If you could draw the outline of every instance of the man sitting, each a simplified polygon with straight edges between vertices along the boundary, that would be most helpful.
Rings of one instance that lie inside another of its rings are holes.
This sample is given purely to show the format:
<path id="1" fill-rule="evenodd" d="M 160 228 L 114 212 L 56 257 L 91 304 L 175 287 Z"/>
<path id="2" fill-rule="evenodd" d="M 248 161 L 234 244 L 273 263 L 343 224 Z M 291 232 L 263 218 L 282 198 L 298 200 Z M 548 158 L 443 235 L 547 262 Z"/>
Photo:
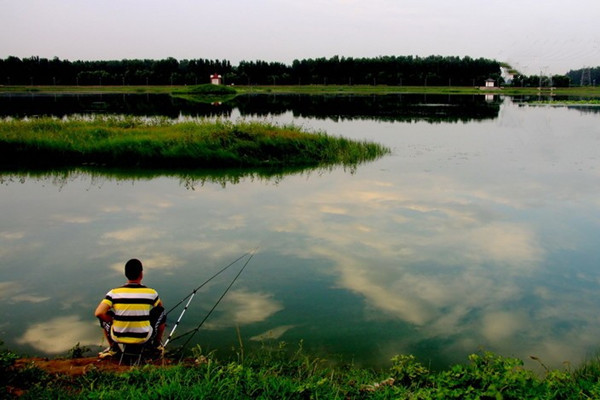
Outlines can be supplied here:
<path id="1" fill-rule="evenodd" d="M 118 344 L 131 345 L 146 344 L 162 352 L 161 342 L 166 322 L 166 316 L 163 305 L 156 291 L 141 284 L 143 277 L 143 265 L 138 259 L 130 259 L 125 266 L 125 272 L 128 282 L 123 286 L 110 290 L 95 310 L 95 315 L 99 321 L 109 345 L 107 349 L 99 353 L 100 358 L 112 357 L 120 351 Z"/>

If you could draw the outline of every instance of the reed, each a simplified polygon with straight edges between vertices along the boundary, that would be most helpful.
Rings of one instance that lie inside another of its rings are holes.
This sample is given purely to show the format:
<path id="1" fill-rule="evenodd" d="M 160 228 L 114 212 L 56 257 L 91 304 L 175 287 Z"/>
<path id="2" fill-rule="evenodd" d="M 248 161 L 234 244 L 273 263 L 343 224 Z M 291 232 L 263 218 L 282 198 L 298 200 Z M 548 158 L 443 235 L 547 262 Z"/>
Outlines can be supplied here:
<path id="1" fill-rule="evenodd" d="M 292 166 L 355 165 L 378 158 L 390 152 L 388 148 L 374 143 L 329 136 L 322 132 L 307 132 L 294 125 L 280 126 L 272 123 L 245 121 L 238 122 L 185 119 L 175 121 L 164 118 L 146 118 L 126 116 L 92 116 L 63 119 L 47 118 L 23 119 L 7 119 L 0 121 L 0 165 L 15 167 L 57 167 L 87 165 L 95 165 L 117 167 L 174 168 L 272 167 L 277 168 Z"/>

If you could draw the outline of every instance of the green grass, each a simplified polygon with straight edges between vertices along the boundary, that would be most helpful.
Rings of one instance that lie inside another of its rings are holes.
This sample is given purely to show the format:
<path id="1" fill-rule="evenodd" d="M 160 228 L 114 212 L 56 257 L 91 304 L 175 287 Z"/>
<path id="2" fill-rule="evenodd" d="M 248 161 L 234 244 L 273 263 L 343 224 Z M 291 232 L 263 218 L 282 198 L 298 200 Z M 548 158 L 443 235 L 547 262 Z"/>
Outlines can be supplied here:
<path id="1" fill-rule="evenodd" d="M 379 85 L 375 86 L 367 85 L 300 85 L 296 86 L 235 86 L 238 94 L 256 93 L 285 94 L 292 94 L 296 93 L 303 94 L 362 94 L 366 95 L 377 94 L 434 94 L 467 95 L 478 94 L 515 95 L 528 95 L 551 94 L 565 96 L 581 96 L 596 97 L 600 96 L 600 87 L 582 87 L 558 88 L 551 90 L 544 88 L 540 91 L 537 87 L 524 88 L 507 86 L 490 90 L 467 86 L 395 86 Z"/>
<path id="2" fill-rule="evenodd" d="M 301 166 L 314 167 L 337 164 L 351 166 L 377 158 L 391 152 L 386 147 L 373 143 L 349 140 L 341 137 L 333 137 L 321 132 L 314 133 L 304 131 L 295 125 L 282 126 L 260 122 L 240 122 L 192 120 L 175 122 L 166 118 L 110 117 L 96 116 L 87 118 L 71 118 L 67 119 L 41 118 L 23 120 L 7 119 L 0 121 L 0 165 L 5 167 L 36 168 L 68 167 L 86 165 L 110 167 L 165 168 L 276 168 Z"/>
<path id="3" fill-rule="evenodd" d="M 233 88 L 229 86 L 208 84 L 203 85 L 199 85 L 186 87 L 174 90 L 170 95 L 177 98 L 181 98 L 190 102 L 201 103 L 208 103 L 208 104 L 225 102 L 236 97 L 237 91 Z"/>
<path id="4" fill-rule="evenodd" d="M 173 91 L 174 94 L 184 94 L 195 95 L 202 96 L 200 95 L 221 96 L 234 95 L 237 93 L 235 89 L 229 86 L 222 85 L 206 84 L 201 85 L 187 86 Z"/>
<path id="5" fill-rule="evenodd" d="M 576 370 L 548 370 L 540 376 L 524 368 L 522 360 L 504 357 L 488 352 L 472 354 L 466 363 L 453 365 L 442 371 L 432 371 L 409 355 L 393 356 L 389 369 L 377 370 L 361 368 L 353 364 L 336 364 L 304 354 L 301 343 L 296 351 L 287 351 L 284 344 L 270 347 L 265 346 L 244 358 L 239 352 L 236 359 L 217 359 L 214 354 L 203 355 L 200 348 L 195 349 L 194 359 L 164 367 L 149 365 L 134 368 L 119 374 L 104 372 L 91 368 L 83 376 L 73 377 L 62 375 L 51 376 L 33 365 L 17 370 L 8 365 L 1 365 L 1 380 L 6 390 L 22 389 L 24 399 L 63 398 L 113 399 L 299 399 L 541 399 L 597 399 L 600 394 L 600 361 L 592 360 Z M 2 393 L 0 388 L 0 396 L 10 397 L 8 393 Z"/>
<path id="6" fill-rule="evenodd" d="M 587 99 L 583 100 L 555 100 L 533 101 L 526 103 L 532 105 L 539 105 L 562 106 L 600 106 L 600 99 Z"/>
<path id="7" fill-rule="evenodd" d="M 583 96 L 596 97 L 600 96 L 600 87 L 582 87 L 556 88 L 551 92 L 546 87 L 540 92 L 537 87 L 524 88 L 516 87 L 504 87 L 500 90 L 486 91 L 478 87 L 464 86 L 412 86 L 364 85 L 292 85 L 252 86 L 240 85 L 234 87 L 237 94 L 256 93 L 270 93 L 274 94 L 283 93 L 316 94 L 398 94 L 411 93 L 434 94 L 480 94 L 489 93 L 509 95 L 533 95 L 550 93 L 567 96 Z M 193 86 L 0 86 L 0 93 L 68 93 L 141 93 L 174 94 L 187 91 Z"/>

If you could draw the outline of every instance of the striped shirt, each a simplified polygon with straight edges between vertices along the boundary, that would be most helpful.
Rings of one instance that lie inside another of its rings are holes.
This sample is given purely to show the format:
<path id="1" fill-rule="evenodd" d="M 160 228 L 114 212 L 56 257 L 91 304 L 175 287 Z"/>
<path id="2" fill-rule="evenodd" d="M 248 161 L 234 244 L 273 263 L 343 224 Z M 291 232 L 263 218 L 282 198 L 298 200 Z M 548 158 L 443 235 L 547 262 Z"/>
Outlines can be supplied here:
<path id="1" fill-rule="evenodd" d="M 137 344 L 146 342 L 152 333 L 152 329 L 149 317 L 151 308 L 158 306 L 160 302 L 158 294 L 154 289 L 138 284 L 127 284 L 121 287 L 113 289 L 107 293 L 102 302 L 112 308 L 115 314 L 112 327 L 112 335 L 117 342 L 131 344 Z"/>

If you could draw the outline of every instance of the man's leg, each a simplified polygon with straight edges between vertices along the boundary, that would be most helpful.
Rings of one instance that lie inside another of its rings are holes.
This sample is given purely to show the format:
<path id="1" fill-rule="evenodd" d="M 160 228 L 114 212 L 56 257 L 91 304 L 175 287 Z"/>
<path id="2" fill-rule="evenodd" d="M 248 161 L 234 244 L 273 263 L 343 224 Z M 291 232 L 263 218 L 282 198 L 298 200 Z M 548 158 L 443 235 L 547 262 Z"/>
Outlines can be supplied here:
<path id="1" fill-rule="evenodd" d="M 101 326 L 105 337 L 108 343 L 108 344 L 112 346 L 114 343 L 110 335 L 110 332 L 112 324 L 111 322 L 107 322 L 100 320 L 100 326 Z"/>
<path id="2" fill-rule="evenodd" d="M 102 319 L 98 318 L 103 331 L 105 337 L 108 343 L 108 348 L 100 352 L 99 355 L 100 358 L 110 357 L 118 353 L 119 350 L 117 344 L 113 340 L 110 333 L 112 326 L 112 321 L 103 321 Z M 114 313 L 112 311 L 108 311 L 110 316 L 114 317 Z"/>
<path id="3" fill-rule="evenodd" d="M 160 306 L 153 308 L 150 312 L 150 322 L 153 329 L 153 333 L 150 339 L 153 346 L 157 347 L 162 345 L 162 338 L 166 325 L 166 314 L 164 308 Z"/>

